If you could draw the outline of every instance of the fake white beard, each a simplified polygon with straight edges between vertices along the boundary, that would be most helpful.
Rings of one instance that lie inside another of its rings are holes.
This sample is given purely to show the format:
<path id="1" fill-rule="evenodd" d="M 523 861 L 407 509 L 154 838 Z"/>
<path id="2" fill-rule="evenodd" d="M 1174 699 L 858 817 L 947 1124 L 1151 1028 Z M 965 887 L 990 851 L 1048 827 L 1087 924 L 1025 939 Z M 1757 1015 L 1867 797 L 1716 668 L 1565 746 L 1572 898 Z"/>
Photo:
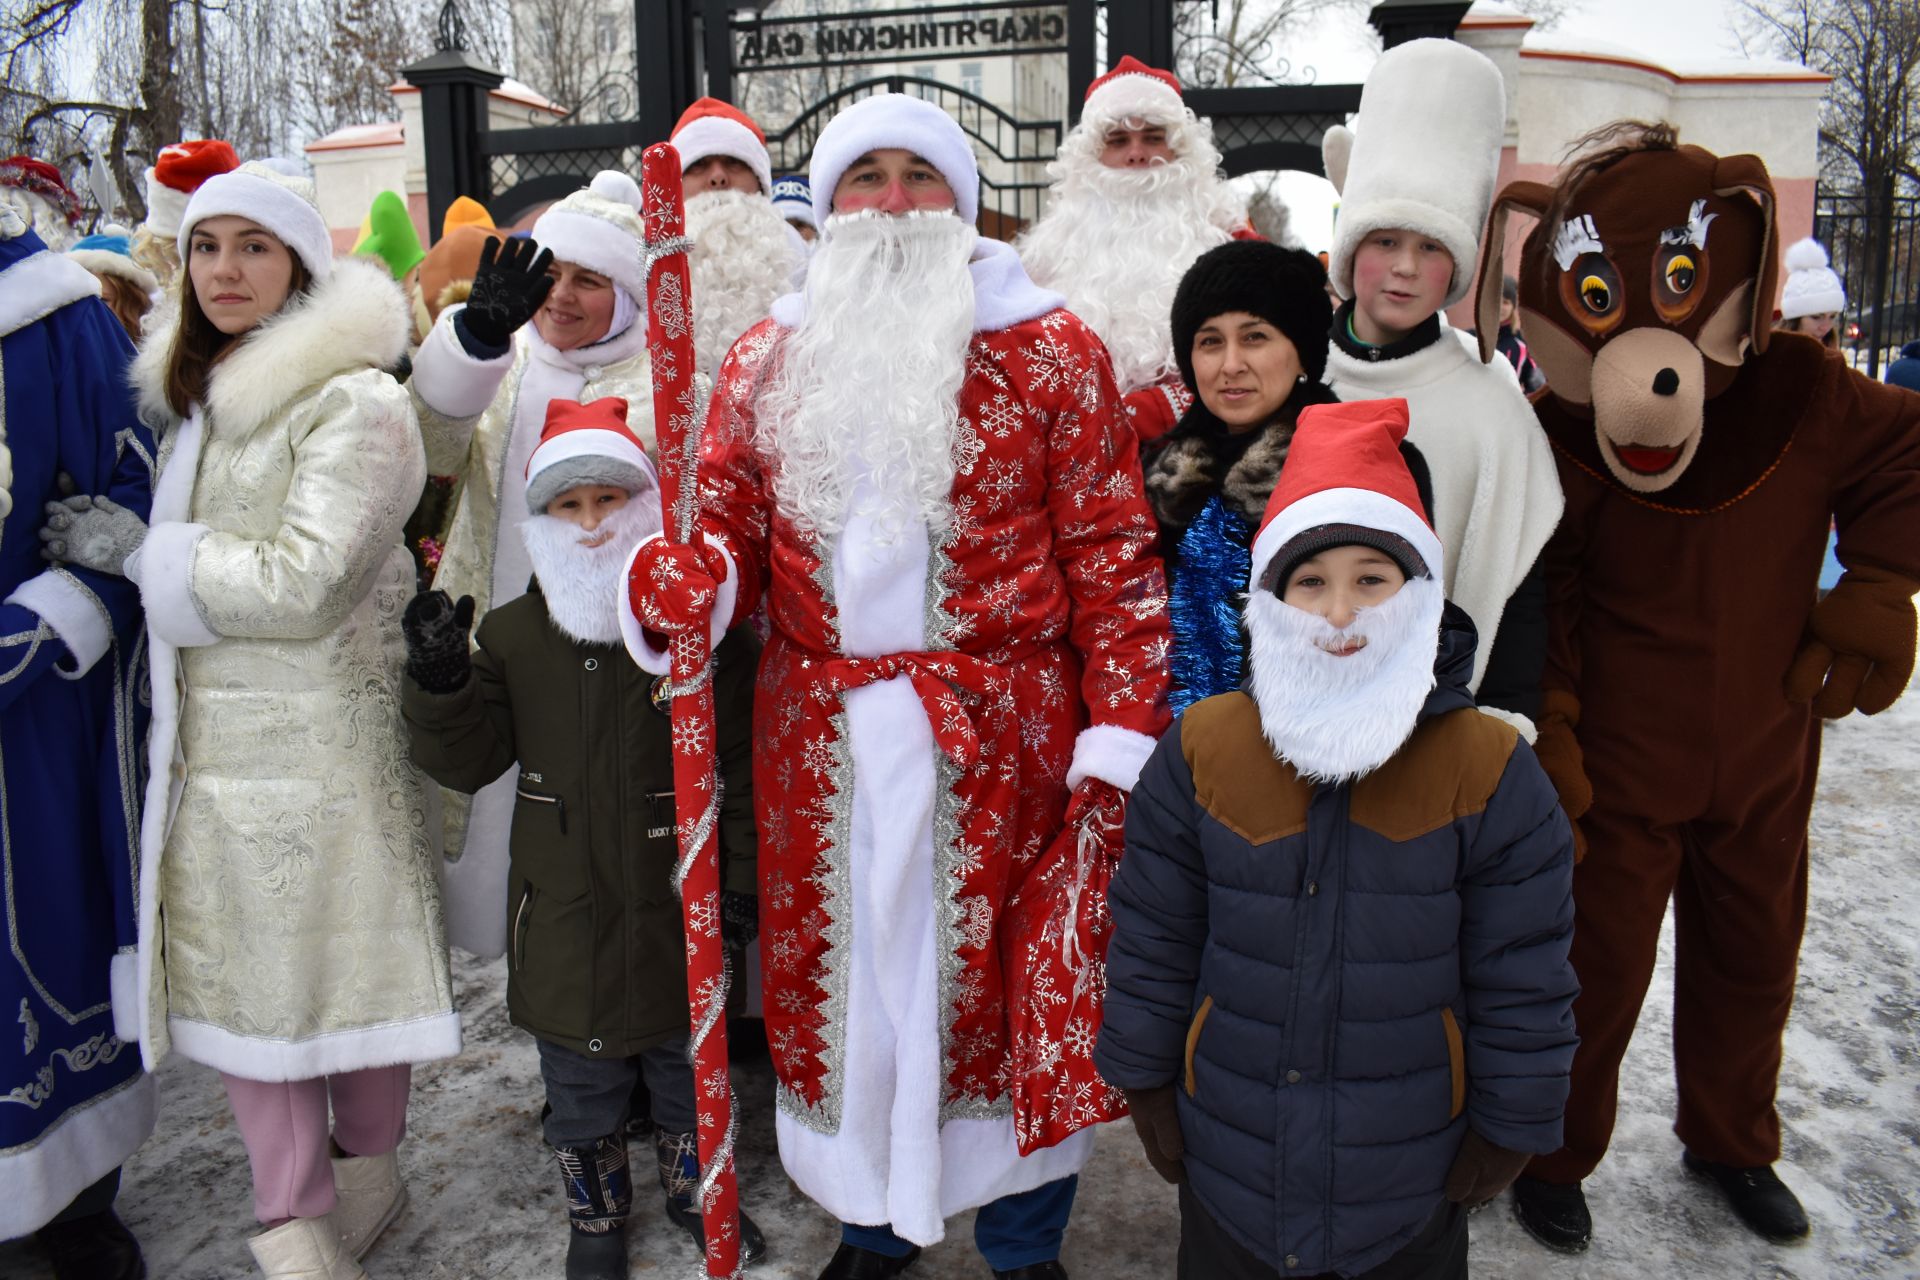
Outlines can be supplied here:
<path id="1" fill-rule="evenodd" d="M 1263 733 L 1276 752 L 1310 783 L 1338 784 L 1362 777 L 1390 759 L 1417 726 L 1419 712 L 1436 682 L 1434 671 L 1444 599 L 1443 587 L 1432 578 L 1411 579 L 1387 602 L 1360 611 L 1345 630 L 1333 628 L 1324 618 L 1287 604 L 1269 590 L 1254 590 L 1245 606 L 1245 619 L 1249 637 L 1250 691 L 1258 707 Z M 1353 637 L 1365 637 L 1367 645 L 1349 656 L 1339 657 L 1324 648 Z"/>
<path id="2" fill-rule="evenodd" d="M 44 198 L 20 188 L 0 186 L 0 200 L 13 208 L 28 227 L 37 233 L 49 249 L 57 253 L 65 252 L 76 239 L 73 229 L 56 206 Z"/>
<path id="3" fill-rule="evenodd" d="M 824 539 L 838 535 L 855 513 L 872 519 L 884 540 L 915 522 L 926 522 L 936 542 L 947 526 L 956 464 L 959 400 L 974 323 L 974 289 L 968 264 L 978 236 L 950 210 L 892 216 L 870 211 L 830 217 L 810 266 L 805 289 L 805 319 L 784 338 L 756 407 L 756 445 L 776 465 L 774 493 L 781 514 Z"/>
<path id="4" fill-rule="evenodd" d="M 686 201 L 686 232 L 695 242 L 689 262 L 694 312 L 697 369 L 711 376 L 733 344 L 748 329 L 766 317 L 774 299 L 791 289 L 792 249 L 784 221 L 766 196 L 727 190 L 704 193 Z"/>
<path id="5" fill-rule="evenodd" d="M 589 535 L 570 521 L 544 513 L 528 517 L 519 528 L 550 616 L 562 633 L 577 641 L 598 644 L 622 643 L 618 612 L 626 594 L 622 575 L 627 558 L 638 543 L 663 528 L 658 491 L 649 490 L 636 494 L 594 531 L 613 530 L 604 543 L 591 547 L 582 544 Z"/>
<path id="6" fill-rule="evenodd" d="M 1203 252 L 1229 240 L 1232 226 L 1244 218 L 1244 202 L 1191 152 L 1170 163 L 1134 170 L 1106 168 L 1095 153 L 1072 154 L 1063 146 L 1045 215 L 1026 231 L 1016 246 L 1033 281 L 1066 295 L 1068 309 L 1090 326 L 1110 351 L 1121 392 L 1128 393 L 1178 372 L 1171 346 L 1170 318 L 1173 296 L 1184 273 Z"/>

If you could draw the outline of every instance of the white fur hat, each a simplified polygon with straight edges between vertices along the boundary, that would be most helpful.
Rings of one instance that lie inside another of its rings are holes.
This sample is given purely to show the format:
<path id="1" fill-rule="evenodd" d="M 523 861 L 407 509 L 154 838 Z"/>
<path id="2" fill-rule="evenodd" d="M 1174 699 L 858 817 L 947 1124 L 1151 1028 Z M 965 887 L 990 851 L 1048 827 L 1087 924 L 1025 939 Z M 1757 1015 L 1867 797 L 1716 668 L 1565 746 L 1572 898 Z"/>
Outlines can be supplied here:
<path id="1" fill-rule="evenodd" d="M 1843 312 L 1847 306 L 1843 282 L 1830 267 L 1828 254 L 1817 241 L 1810 237 L 1793 244 L 1785 253 L 1785 264 L 1788 269 L 1780 306 L 1782 318 L 1788 320 L 1811 315 Z"/>
<path id="2" fill-rule="evenodd" d="M 637 307 L 645 303 L 644 232 L 640 214 L 642 197 L 638 185 L 625 173 L 608 169 L 597 174 L 588 187 L 578 190 L 548 208 L 535 222 L 531 234 L 537 245 L 552 252 L 556 260 L 575 263 L 608 278 L 627 292 Z"/>
<path id="3" fill-rule="evenodd" d="M 1329 265 L 1329 279 L 1342 298 L 1353 297 L 1352 258 L 1368 234 L 1384 228 L 1406 228 L 1439 241 L 1454 258 L 1454 273 L 1444 305 L 1458 302 L 1471 288 L 1480 235 L 1491 207 L 1505 128 L 1505 91 L 1499 70 L 1483 55 L 1451 39 L 1419 39 L 1385 51 L 1368 75 L 1352 127 L 1334 126 L 1323 138 L 1323 155 L 1329 177 L 1341 195 Z"/>
<path id="4" fill-rule="evenodd" d="M 1178 80 L 1171 72 L 1151 67 L 1128 54 L 1109 72 L 1093 81 L 1085 97 L 1081 119 L 1083 126 L 1103 132 L 1115 124 L 1127 120 L 1143 120 L 1166 126 L 1176 125 L 1192 117 L 1184 101 Z"/>
<path id="5" fill-rule="evenodd" d="M 929 101 L 902 94 L 883 92 L 857 102 L 838 113 L 820 133 L 813 150 L 809 175 L 817 224 L 824 227 L 832 211 L 833 195 L 841 177 L 862 156 L 877 149 L 904 148 L 924 158 L 946 179 L 956 198 L 956 213 L 970 225 L 978 218 L 979 182 L 977 162 L 963 130 L 946 112 Z"/>
<path id="6" fill-rule="evenodd" d="M 317 207 L 314 185 L 310 180 L 285 176 L 256 163 L 246 163 L 235 170 L 208 178 L 189 199 L 175 243 L 183 263 L 188 260 L 191 234 L 198 223 L 212 217 L 230 215 L 244 217 L 271 232 L 299 258 L 315 281 L 327 278 L 334 264 L 331 235 Z"/>
<path id="7" fill-rule="evenodd" d="M 680 156 L 683 174 L 698 161 L 715 155 L 730 157 L 748 165 L 756 175 L 762 195 L 770 195 L 773 187 L 770 156 L 761 129 L 747 115 L 731 105 L 711 97 L 703 97 L 692 104 L 680 118 L 669 137 Z"/>

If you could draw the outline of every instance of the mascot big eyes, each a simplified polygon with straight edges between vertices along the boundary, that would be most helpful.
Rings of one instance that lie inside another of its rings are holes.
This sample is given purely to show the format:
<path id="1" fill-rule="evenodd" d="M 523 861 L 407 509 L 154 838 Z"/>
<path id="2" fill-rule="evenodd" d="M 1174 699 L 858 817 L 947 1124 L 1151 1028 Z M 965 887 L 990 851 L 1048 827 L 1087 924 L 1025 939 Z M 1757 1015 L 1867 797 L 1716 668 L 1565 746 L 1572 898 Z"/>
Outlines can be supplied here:
<path id="1" fill-rule="evenodd" d="M 1617 126 L 1611 145 L 1589 155 L 1556 187 L 1521 181 L 1506 187 L 1494 209 L 1478 281 L 1477 317 L 1483 358 L 1490 358 L 1498 316 L 1507 217 L 1516 210 L 1540 220 L 1524 242 L 1518 278 L 1522 328 L 1553 396 L 1594 423 L 1598 459 L 1620 484 L 1642 495 L 1662 492 L 1683 476 L 1700 446 L 1705 402 L 1728 388 L 1743 360 L 1766 349 L 1776 278 L 1774 193 L 1764 165 L 1754 156 L 1717 157 L 1697 147 L 1679 145 L 1667 125 Z"/>

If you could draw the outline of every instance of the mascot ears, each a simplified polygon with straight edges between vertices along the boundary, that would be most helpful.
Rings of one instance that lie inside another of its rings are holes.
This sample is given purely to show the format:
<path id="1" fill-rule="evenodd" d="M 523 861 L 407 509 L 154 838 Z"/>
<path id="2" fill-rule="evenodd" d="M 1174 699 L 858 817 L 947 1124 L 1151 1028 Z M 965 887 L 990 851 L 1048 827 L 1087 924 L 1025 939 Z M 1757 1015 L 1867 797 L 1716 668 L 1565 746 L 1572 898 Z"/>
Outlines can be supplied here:
<path id="1" fill-rule="evenodd" d="M 1354 134 L 1346 125 L 1334 125 L 1325 132 L 1322 139 L 1322 157 L 1327 177 L 1339 195 L 1344 194 L 1354 141 Z"/>
<path id="2" fill-rule="evenodd" d="M 1713 175 L 1715 194 L 1723 196 L 1746 195 L 1760 208 L 1764 229 L 1759 272 L 1754 282 L 1745 335 L 1732 335 L 1731 345 L 1737 353 L 1739 336 L 1750 338 L 1752 352 L 1759 355 L 1767 350 L 1775 301 L 1779 288 L 1779 259 L 1775 196 L 1769 175 L 1762 161 L 1757 156 L 1742 154 L 1716 158 Z M 1721 359 L 1721 363 L 1737 363 L 1739 358 L 1736 353 L 1733 359 Z M 1709 334 L 1703 330 L 1701 337 L 1704 351 Z"/>
<path id="3" fill-rule="evenodd" d="M 1475 322 L 1479 351 L 1484 364 L 1494 357 L 1498 337 L 1509 214 L 1516 210 L 1536 221 L 1544 218 L 1551 204 L 1554 189 L 1531 180 L 1510 183 L 1496 198 L 1489 215 L 1488 227 L 1482 239 L 1482 254 L 1475 285 Z"/>

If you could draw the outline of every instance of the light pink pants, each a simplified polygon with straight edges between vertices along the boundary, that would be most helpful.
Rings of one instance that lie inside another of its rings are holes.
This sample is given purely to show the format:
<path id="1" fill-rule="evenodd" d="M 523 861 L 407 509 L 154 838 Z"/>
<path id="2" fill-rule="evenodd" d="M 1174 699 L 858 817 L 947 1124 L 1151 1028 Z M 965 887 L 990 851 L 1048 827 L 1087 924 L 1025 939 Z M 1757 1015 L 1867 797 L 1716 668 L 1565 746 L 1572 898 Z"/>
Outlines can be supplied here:
<path id="1" fill-rule="evenodd" d="M 297 1217 L 318 1217 L 333 1210 L 335 1189 L 330 1161 L 329 1096 L 332 1104 L 332 1135 L 344 1151 L 356 1156 L 379 1156 L 395 1150 L 404 1136 L 411 1067 L 403 1064 L 290 1082 L 257 1082 L 221 1073 L 249 1157 L 254 1187 L 254 1211 L 260 1223 L 272 1225 Z"/>

